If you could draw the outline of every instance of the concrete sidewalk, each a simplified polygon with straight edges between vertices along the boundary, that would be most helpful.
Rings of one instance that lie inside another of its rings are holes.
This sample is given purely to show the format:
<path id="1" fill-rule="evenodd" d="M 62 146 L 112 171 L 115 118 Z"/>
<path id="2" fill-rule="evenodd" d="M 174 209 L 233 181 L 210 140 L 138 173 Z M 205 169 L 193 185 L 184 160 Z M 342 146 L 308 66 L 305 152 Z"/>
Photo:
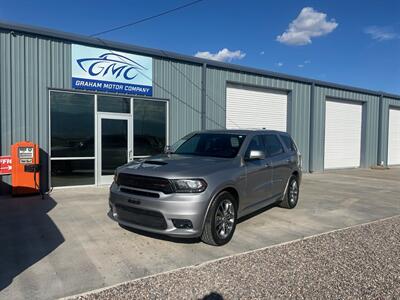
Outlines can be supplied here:
<path id="1" fill-rule="evenodd" d="M 87 188 L 55 190 L 47 200 L 42 200 L 38 197 L 26 198 L 0 198 L 0 298 L 9 299 L 51 299 L 75 294 L 165 271 L 201 263 L 214 259 L 313 235 L 332 230 L 400 214 L 400 168 L 389 170 L 351 170 L 305 175 L 302 187 L 299 205 L 293 210 L 286 210 L 275 206 L 241 222 L 238 226 L 233 241 L 224 247 L 212 247 L 195 240 L 178 240 L 125 230 L 108 218 L 107 188 Z"/>

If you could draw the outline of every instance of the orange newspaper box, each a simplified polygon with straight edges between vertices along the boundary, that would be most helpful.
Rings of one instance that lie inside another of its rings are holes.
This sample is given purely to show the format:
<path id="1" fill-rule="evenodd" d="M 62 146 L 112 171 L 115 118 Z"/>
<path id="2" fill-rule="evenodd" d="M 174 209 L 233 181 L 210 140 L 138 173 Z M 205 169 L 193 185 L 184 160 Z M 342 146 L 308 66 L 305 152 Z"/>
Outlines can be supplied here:
<path id="1" fill-rule="evenodd" d="M 35 144 L 27 141 L 24 141 L 13 144 L 11 147 L 12 169 L 11 177 L 12 185 L 12 194 L 17 196 L 18 195 L 32 194 L 39 193 L 39 172 L 40 168 L 39 161 L 39 147 Z"/>

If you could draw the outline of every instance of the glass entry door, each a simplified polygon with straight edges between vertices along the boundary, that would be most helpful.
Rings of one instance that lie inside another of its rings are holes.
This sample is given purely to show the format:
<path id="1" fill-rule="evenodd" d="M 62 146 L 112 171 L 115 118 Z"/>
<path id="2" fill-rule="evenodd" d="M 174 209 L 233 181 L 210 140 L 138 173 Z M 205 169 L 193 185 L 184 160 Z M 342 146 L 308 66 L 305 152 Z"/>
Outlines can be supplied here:
<path id="1" fill-rule="evenodd" d="M 98 184 L 111 184 L 112 182 L 115 169 L 120 166 L 125 164 L 133 159 L 132 134 L 131 130 L 132 126 L 132 120 L 131 116 L 122 116 L 117 114 L 103 113 L 98 113 L 97 120 L 97 131 L 98 135 L 97 140 L 97 180 Z"/>

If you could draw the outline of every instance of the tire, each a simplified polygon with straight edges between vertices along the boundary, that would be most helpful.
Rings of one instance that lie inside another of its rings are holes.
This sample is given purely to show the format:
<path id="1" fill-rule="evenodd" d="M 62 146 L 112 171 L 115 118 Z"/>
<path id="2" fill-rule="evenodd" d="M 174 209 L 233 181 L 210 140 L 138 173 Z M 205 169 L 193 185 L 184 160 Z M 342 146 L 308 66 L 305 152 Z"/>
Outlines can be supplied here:
<path id="1" fill-rule="evenodd" d="M 291 176 L 286 192 L 282 200 L 279 204 L 279 206 L 285 208 L 289 209 L 293 209 L 297 205 L 299 196 L 299 184 L 298 180 L 296 176 Z"/>
<path id="2" fill-rule="evenodd" d="M 231 193 L 224 191 L 219 194 L 215 199 L 211 205 L 207 214 L 202 234 L 201 239 L 204 243 L 216 246 L 221 246 L 227 244 L 231 239 L 234 233 L 236 227 L 237 217 L 237 205 L 235 197 Z M 220 223 L 217 228 L 217 222 Z"/>

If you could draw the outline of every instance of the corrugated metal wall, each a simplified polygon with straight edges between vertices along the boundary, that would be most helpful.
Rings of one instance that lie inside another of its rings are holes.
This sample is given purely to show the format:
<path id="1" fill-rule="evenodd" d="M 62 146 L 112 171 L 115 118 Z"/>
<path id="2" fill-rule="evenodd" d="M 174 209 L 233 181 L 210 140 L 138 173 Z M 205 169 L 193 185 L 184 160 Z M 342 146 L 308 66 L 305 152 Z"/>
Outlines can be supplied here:
<path id="1" fill-rule="evenodd" d="M 182 63 L 175 61 L 155 58 L 153 61 L 153 93 L 154 97 L 165 98 L 170 100 L 170 143 L 172 144 L 185 135 L 193 131 L 201 129 L 201 92 L 202 66 Z"/>
<path id="2" fill-rule="evenodd" d="M 1 116 L 1 155 L 10 155 L 10 145 L 18 141 L 27 140 L 38 143 L 43 150 L 41 154 L 42 170 L 42 182 L 47 182 L 48 125 L 48 99 L 47 88 L 70 88 L 71 82 L 70 67 L 64 67 L 70 65 L 70 47 L 69 43 L 20 34 L 0 31 L 0 94 Z M 10 183 L 9 176 L 2 177 L 4 183 Z"/>
<path id="3" fill-rule="evenodd" d="M 211 68 L 207 69 L 206 83 L 207 91 L 206 114 L 207 122 L 206 120 L 207 129 L 225 128 L 226 116 L 226 82 L 257 86 L 263 88 L 268 88 L 279 89 L 289 91 L 289 98 L 291 102 L 291 117 L 289 130 L 298 145 L 300 150 L 303 155 L 303 163 L 305 171 L 308 171 L 309 161 L 309 134 L 310 122 L 310 95 L 311 85 L 287 80 L 272 78 L 264 76 L 226 70 Z"/>
<path id="4" fill-rule="evenodd" d="M 43 151 L 41 155 L 43 182 L 47 182 L 47 159 L 49 134 L 48 129 L 48 88 L 71 89 L 71 43 L 42 37 L 31 36 L 24 34 L 0 31 L 0 90 L 1 120 L 1 155 L 10 155 L 10 145 L 18 141 L 27 140 L 38 143 Z M 189 132 L 201 129 L 201 75 L 202 69 L 200 65 L 185 63 L 169 60 L 154 58 L 153 63 L 154 72 L 153 95 L 157 98 L 170 99 L 169 109 L 170 115 L 170 142 L 172 143 Z M 3 182 L 10 183 L 10 176 L 3 176 Z"/>
<path id="5" fill-rule="evenodd" d="M 363 103 L 363 130 L 364 136 L 362 148 L 362 167 L 368 167 L 372 165 L 376 165 L 377 160 L 379 116 L 379 96 L 358 93 L 331 88 L 316 86 L 314 94 L 313 112 L 312 139 L 312 156 L 310 170 L 313 171 L 322 171 L 324 167 L 324 150 L 325 128 L 325 102 L 327 98 L 332 100 L 357 101 Z"/>
<path id="6" fill-rule="evenodd" d="M 379 146 L 380 147 L 379 151 L 380 157 L 378 157 L 378 162 L 379 164 L 382 160 L 386 166 L 388 162 L 388 149 L 389 119 L 389 110 L 391 107 L 396 108 L 400 108 L 400 99 L 398 99 L 383 97 L 381 107 L 381 127 L 380 134 L 381 138 Z"/>

